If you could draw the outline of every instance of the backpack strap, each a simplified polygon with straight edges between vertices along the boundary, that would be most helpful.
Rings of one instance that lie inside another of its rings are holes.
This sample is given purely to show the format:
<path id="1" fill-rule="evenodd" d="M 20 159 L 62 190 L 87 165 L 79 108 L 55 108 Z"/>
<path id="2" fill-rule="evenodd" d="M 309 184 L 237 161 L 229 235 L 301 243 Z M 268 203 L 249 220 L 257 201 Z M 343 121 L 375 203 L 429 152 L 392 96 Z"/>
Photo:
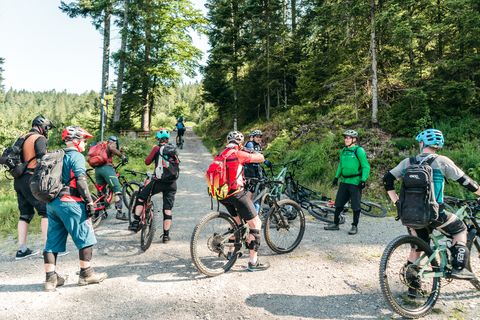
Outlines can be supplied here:
<path id="1" fill-rule="evenodd" d="M 416 156 L 411 156 L 413 157 L 409 157 L 409 165 L 414 165 L 419 163 L 416 158 Z"/>
<path id="2" fill-rule="evenodd" d="M 430 154 L 430 155 L 424 158 L 420 163 L 421 164 L 425 162 L 426 163 L 427 163 L 430 167 L 433 162 L 438 156 L 437 154 Z"/>

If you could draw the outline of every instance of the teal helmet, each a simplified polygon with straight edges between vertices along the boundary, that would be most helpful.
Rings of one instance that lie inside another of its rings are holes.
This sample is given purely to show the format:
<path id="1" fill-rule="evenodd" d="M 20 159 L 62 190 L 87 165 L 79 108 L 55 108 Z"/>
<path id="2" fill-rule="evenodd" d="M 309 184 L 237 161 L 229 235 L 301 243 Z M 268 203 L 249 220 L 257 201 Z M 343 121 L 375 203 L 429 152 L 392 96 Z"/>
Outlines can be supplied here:
<path id="1" fill-rule="evenodd" d="M 157 137 L 155 138 L 160 140 L 163 139 L 169 139 L 170 137 L 169 131 L 167 129 L 163 128 L 161 129 L 157 132 L 155 136 Z"/>
<path id="2" fill-rule="evenodd" d="M 178 122 L 183 122 L 184 121 L 183 116 L 179 116 L 177 119 Z"/>
<path id="3" fill-rule="evenodd" d="M 432 129 L 427 129 L 421 132 L 417 135 L 415 139 L 419 142 L 423 142 L 423 146 L 425 147 L 429 147 L 442 148 L 444 144 L 444 138 L 443 133 L 439 130 L 431 128 Z"/>

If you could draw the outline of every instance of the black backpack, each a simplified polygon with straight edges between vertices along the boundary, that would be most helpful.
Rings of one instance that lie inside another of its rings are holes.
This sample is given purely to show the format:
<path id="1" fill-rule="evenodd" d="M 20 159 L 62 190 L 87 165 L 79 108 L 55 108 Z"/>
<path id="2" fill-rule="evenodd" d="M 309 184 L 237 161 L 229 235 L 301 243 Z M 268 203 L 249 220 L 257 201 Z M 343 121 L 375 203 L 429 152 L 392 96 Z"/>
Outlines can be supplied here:
<path id="1" fill-rule="evenodd" d="M 167 144 L 160 147 L 158 158 L 158 163 L 155 169 L 155 177 L 159 180 L 163 182 L 172 182 L 178 179 L 180 171 L 179 165 L 179 161 L 176 150 L 176 149 L 172 144 Z"/>
<path id="2" fill-rule="evenodd" d="M 23 146 L 24 142 L 34 133 L 29 133 L 25 135 L 18 138 L 12 146 L 5 149 L 0 158 L 0 165 L 5 166 L 8 171 L 14 178 L 18 178 L 22 176 L 25 172 L 28 165 L 34 158 L 24 161 L 22 156 Z"/>
<path id="3" fill-rule="evenodd" d="M 34 197 L 40 201 L 47 203 L 53 201 L 60 193 L 64 187 L 62 180 L 63 159 L 66 152 L 62 149 L 57 151 L 48 153 L 39 160 L 30 182 L 30 188 Z"/>
<path id="4" fill-rule="evenodd" d="M 399 216 L 403 225 L 416 229 L 420 229 L 426 227 L 434 220 L 438 218 L 439 206 L 435 198 L 433 182 L 433 172 L 431 163 L 436 159 L 437 155 L 431 155 L 418 162 L 415 157 L 410 157 L 410 166 L 406 168 L 405 174 L 403 178 L 400 194 L 400 201 Z"/>

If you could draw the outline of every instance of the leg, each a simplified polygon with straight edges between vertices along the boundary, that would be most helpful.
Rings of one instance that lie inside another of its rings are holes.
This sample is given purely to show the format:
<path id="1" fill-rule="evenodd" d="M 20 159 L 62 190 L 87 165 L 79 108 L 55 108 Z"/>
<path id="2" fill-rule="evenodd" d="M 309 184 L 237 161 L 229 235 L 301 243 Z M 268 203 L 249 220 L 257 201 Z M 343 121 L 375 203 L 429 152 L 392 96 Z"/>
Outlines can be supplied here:
<path id="1" fill-rule="evenodd" d="M 172 184 L 165 186 L 161 186 L 164 188 L 163 193 L 163 240 L 162 238 L 163 243 L 170 241 L 169 232 L 171 227 L 172 221 L 172 209 L 174 204 L 176 191 L 177 187 L 176 186 L 176 182 L 170 183 Z"/>
<path id="2" fill-rule="evenodd" d="M 358 186 L 354 185 L 349 185 L 349 194 L 350 192 L 351 205 L 353 213 L 353 220 L 351 229 L 348 233 L 352 235 L 356 234 L 358 231 L 357 226 L 358 228 L 359 219 L 361 211 L 361 190 Z"/>
<path id="3" fill-rule="evenodd" d="M 349 198 L 348 185 L 344 183 L 340 183 L 337 193 L 335 203 L 335 212 L 334 223 L 323 228 L 326 230 L 339 230 L 340 214 L 343 212 L 345 204 L 348 202 Z"/>
<path id="4" fill-rule="evenodd" d="M 93 254 L 92 246 L 88 246 L 79 250 L 79 256 L 80 272 L 78 284 L 80 286 L 99 283 L 107 278 L 107 273 L 99 273 L 95 272 L 91 266 L 92 252 Z"/>
<path id="5" fill-rule="evenodd" d="M 156 190 L 152 190 L 154 184 L 157 184 L 153 181 L 148 184 L 142 189 L 140 191 L 137 196 L 134 209 L 134 213 L 133 220 L 127 229 L 133 231 L 138 232 L 140 228 L 140 217 L 144 209 L 144 204 L 151 192 L 155 191 Z"/>
<path id="6" fill-rule="evenodd" d="M 38 253 L 38 251 L 34 252 L 27 247 L 27 243 L 28 227 L 30 222 L 33 218 L 35 213 L 34 208 L 32 201 L 33 195 L 32 195 L 29 187 L 30 179 L 30 175 L 26 174 L 18 179 L 15 179 L 14 183 L 14 187 L 17 194 L 17 198 L 18 208 L 20 212 L 19 222 L 17 226 L 18 238 L 18 250 L 16 254 L 16 260 L 24 259 L 30 256 Z"/>

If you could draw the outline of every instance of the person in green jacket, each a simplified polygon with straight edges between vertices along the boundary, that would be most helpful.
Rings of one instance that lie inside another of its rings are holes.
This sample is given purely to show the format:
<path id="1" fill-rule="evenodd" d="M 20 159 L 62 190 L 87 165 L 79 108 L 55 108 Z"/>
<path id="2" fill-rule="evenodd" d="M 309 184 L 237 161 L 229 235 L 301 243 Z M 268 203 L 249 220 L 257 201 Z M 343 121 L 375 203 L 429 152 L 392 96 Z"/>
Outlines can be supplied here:
<path id="1" fill-rule="evenodd" d="M 340 161 L 333 181 L 331 186 L 337 186 L 339 179 L 340 183 L 336 196 L 335 203 L 335 212 L 334 223 L 330 224 L 323 229 L 328 230 L 339 230 L 339 219 L 346 203 L 350 200 L 353 213 L 353 218 L 352 227 L 347 234 L 353 235 L 358 232 L 358 225 L 361 208 L 360 208 L 362 191 L 365 187 L 370 171 L 370 166 L 368 162 L 365 150 L 361 147 L 357 145 L 358 141 L 358 133 L 354 130 L 347 130 L 343 133 L 345 146 L 340 152 Z"/>

